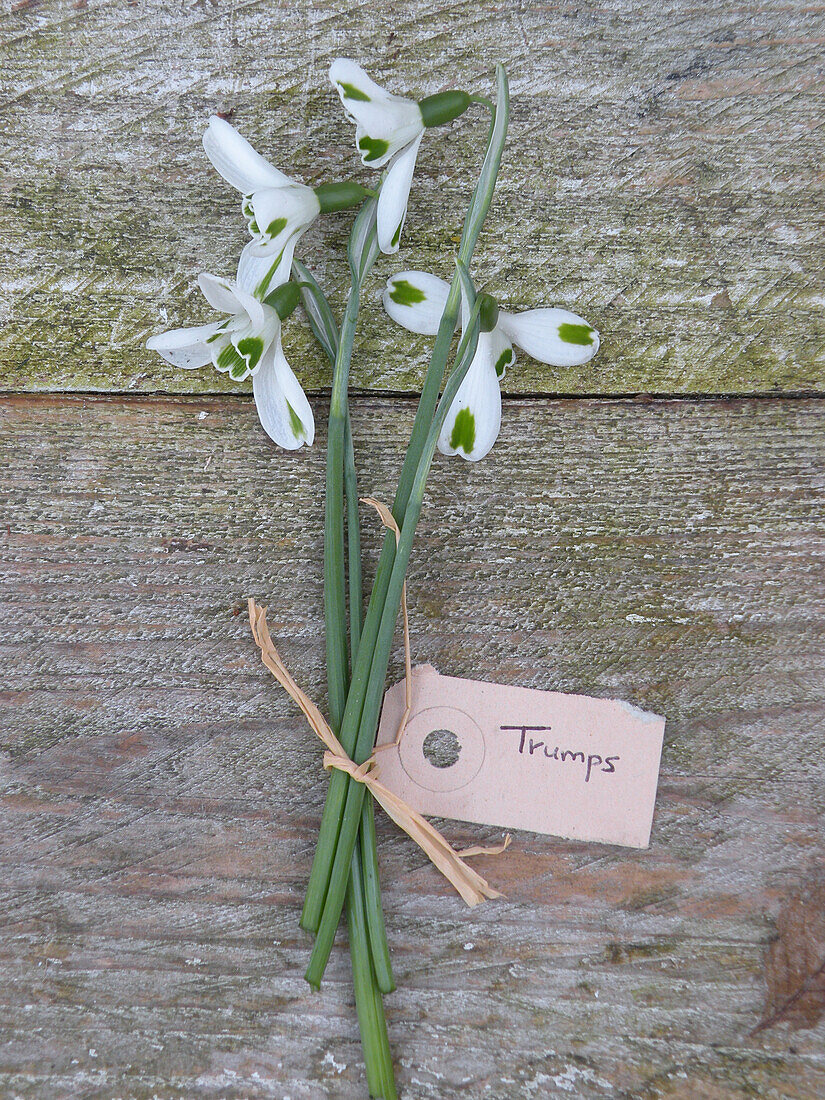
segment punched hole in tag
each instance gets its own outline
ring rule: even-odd
[[[457,790],[467,785],[478,773],[485,758],[485,742],[480,728],[471,716],[456,707],[437,706],[414,712],[409,718],[398,749],[400,762],[409,779],[422,789],[434,792]]]
[[[443,769],[454,766],[458,761],[461,750],[461,746],[458,736],[451,730],[441,728],[431,731],[425,738],[422,744],[422,754],[433,767]]]

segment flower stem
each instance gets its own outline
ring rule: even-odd
[[[377,986],[371,959],[364,905],[364,885],[360,852],[357,848],[353,854],[347,891],[347,917],[356,1006],[370,1097],[385,1100],[396,1100],[397,1094],[381,993]]]
[[[328,433],[324,550],[324,583],[326,650],[330,717],[333,729],[340,729],[346,700],[348,657],[346,621],[346,581],[344,559],[344,520],[343,513],[346,428],[348,419],[347,400],[348,376],[359,306],[359,286],[353,283],[342,326],[333,374]]]
[[[457,275],[452,282],[425,379],[392,510],[397,523],[404,524],[412,489],[431,427],[459,310],[460,284]],[[380,557],[357,658],[353,665],[352,680],[340,733],[343,748],[351,755],[355,750],[365,699],[373,672],[373,658],[396,556],[395,536],[390,532],[386,536]],[[468,266],[490,204],[502,155],[508,120],[508,86],[504,69],[500,64],[497,68],[497,107],[494,113],[482,169],[465,219],[458,258]],[[331,778],[314,862],[308,886],[303,915],[314,932],[319,927],[329,885],[350,779],[337,771]],[[306,976],[319,982],[325,963],[325,957],[320,967],[312,960]],[[387,673],[384,667],[380,688]]]
[[[490,110],[491,114],[495,114],[495,105],[489,98],[478,94],[470,94],[469,98],[471,103],[475,103],[480,104],[486,107]]]
[[[349,408],[347,403],[345,428],[344,487],[346,503],[348,571],[349,590],[350,652],[350,663],[354,663],[360,643],[362,623],[362,605],[363,595],[358,494],[353,441]]]
[[[391,962],[382,905],[378,864],[373,795],[369,794],[363,801],[359,834],[360,853],[363,872],[364,898],[372,963],[374,968],[378,987],[383,994],[394,992],[396,987]]]
[[[346,503],[346,534],[349,582],[350,626],[349,648],[354,662],[360,643],[362,611],[362,583],[357,482],[348,398],[348,379],[362,283],[375,257],[370,250],[362,248],[360,259],[367,262],[352,263],[352,285],[340,334],[321,290],[304,268],[303,289],[312,293],[304,299],[315,333],[333,363],[333,380],[330,410],[327,462],[324,575],[330,717],[334,729],[340,728],[350,671],[346,642],[346,578],[344,566],[344,499]],[[353,852],[347,888],[347,914],[355,996],[370,1095],[383,1100],[395,1100],[396,1093],[381,992],[394,988],[380,898],[372,799],[360,808],[364,823],[359,848]],[[352,230],[362,229],[365,218],[359,218]]]
[[[353,225],[348,245],[348,255],[352,278],[348,301],[335,351],[328,442],[325,527],[325,617],[328,668],[332,667],[329,686],[330,715],[333,729],[340,731],[346,698],[343,688],[347,667],[343,656],[345,643],[343,551],[343,497],[349,367],[358,313],[361,285],[378,254],[375,223],[377,202],[371,198],[364,204]],[[315,933],[319,923],[331,864],[325,854],[335,848],[340,822],[340,813],[327,812],[325,806],[310,878],[315,888],[308,888],[300,921],[304,929]],[[348,777],[340,771],[333,771],[329,781],[326,806],[343,806]],[[348,502],[348,511],[357,510],[357,497]],[[357,666],[356,647],[352,646],[353,666]]]
[[[346,907],[355,999],[370,1097],[382,1100],[396,1100],[397,1096],[382,995],[386,991],[373,964],[373,922],[368,919],[369,907],[368,896],[375,905],[375,890],[367,883],[378,878],[372,796],[363,803],[360,844],[353,853],[347,890]],[[350,612],[350,644],[353,660],[358,649],[361,627],[362,575],[361,570],[358,495],[349,409],[347,404],[345,429],[344,486],[346,505],[348,569]],[[389,956],[385,937],[383,945],[389,970]],[[383,930],[383,917],[378,893],[377,902]],[[369,819],[365,828],[363,819]]]
[[[347,893],[347,914],[355,993],[370,1094],[385,1100],[394,1100],[396,1095],[381,992],[393,984],[377,887],[378,877],[374,832],[367,820],[359,849],[354,853]],[[349,403],[345,406],[343,483],[346,507],[350,621],[350,649],[353,661],[358,652],[362,617],[362,581],[360,552],[359,503]],[[325,295],[309,270],[297,260],[293,267],[310,328],[335,369],[339,362],[340,332]],[[386,966],[379,978],[370,953],[386,960]],[[362,278],[363,264],[352,264],[353,280]],[[371,798],[365,801],[362,813],[366,816],[373,803]],[[377,908],[378,919],[367,919],[372,907]],[[380,940],[376,945],[376,929],[380,929]],[[348,682],[349,668],[344,669],[344,678]]]
[[[374,801],[371,795],[364,800],[359,838],[360,844],[353,862],[360,861],[364,908],[374,979],[381,993],[390,993],[395,989],[381,899],[375,827]],[[348,403],[345,430],[345,452],[344,485],[346,504],[351,660],[354,665],[359,647],[362,615],[362,578],[357,483],[349,407]]]
[[[416,527],[423,503],[427,478],[434,454],[439,433],[451,403],[470,366],[478,337],[478,304],[475,304],[468,327],[459,346],[455,365],[427,435],[413,482],[384,601],[379,614],[379,625],[354,750],[350,755],[359,763],[368,758],[373,746],[397,614]],[[305,976],[312,988],[318,988],[328,959],[343,906],[350,864],[357,840],[366,790],[362,783],[351,782],[346,793],[342,818],[327,891],[315,943]],[[364,649],[363,639],[359,658]]]

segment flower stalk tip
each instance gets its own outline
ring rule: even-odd
[[[301,291],[297,284],[291,281],[277,287],[264,298],[264,303],[276,311],[282,322],[293,313],[301,299]]]

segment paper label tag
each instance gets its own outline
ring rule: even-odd
[[[420,813],[489,825],[524,829],[567,838],[645,848],[649,842],[665,723],[665,719],[623,702],[441,676],[432,666],[418,666],[412,673],[412,708],[399,747],[377,752],[380,781]],[[393,744],[405,707],[405,685],[403,680],[386,691],[376,745]]]

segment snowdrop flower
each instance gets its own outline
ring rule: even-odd
[[[210,305],[228,315],[227,319],[196,327],[177,329],[149,338],[146,347],[156,351],[172,366],[188,369],[201,368],[209,363],[238,382],[252,376],[254,398],[262,426],[276,444],[290,450],[312,444],[314,436],[313,413],[302,388],[285,357],[281,345],[281,322],[297,305],[300,293],[295,283],[284,283],[270,293],[265,301],[258,300],[244,284],[244,270],[240,267],[238,281],[221,279],[209,274],[199,275],[200,288]]]
[[[336,59],[330,69],[330,80],[336,88],[349,118],[356,124],[356,143],[364,165],[387,168],[379,196],[377,212],[377,235],[380,248],[385,253],[396,253],[406,216],[409,194],[419,146],[425,129],[447,123],[464,112],[474,99],[463,91],[446,91],[418,101],[389,93],[373,82],[359,65],[349,59]]]
[[[475,356],[448,412],[438,442],[438,449],[445,455],[457,455],[475,462],[488,454],[498,436],[501,420],[501,400],[499,383],[507,368],[515,363],[514,343],[538,361],[559,367],[577,366],[588,362],[599,349],[599,334],[578,315],[560,308],[542,308],[515,314],[500,310],[491,295],[483,294],[480,315],[480,331]],[[404,271],[389,280],[383,295],[384,308],[391,318],[410,331],[427,335],[436,335],[449,291],[449,285],[438,277],[419,271]]]
[[[213,115],[203,138],[205,152],[220,175],[243,195],[242,208],[252,239],[244,248],[241,263],[245,280],[260,299],[271,289],[288,281],[295,248],[300,238],[322,212],[342,209],[356,204],[370,193],[351,181],[321,185],[314,189],[291,179],[268,162],[229,123]]]

